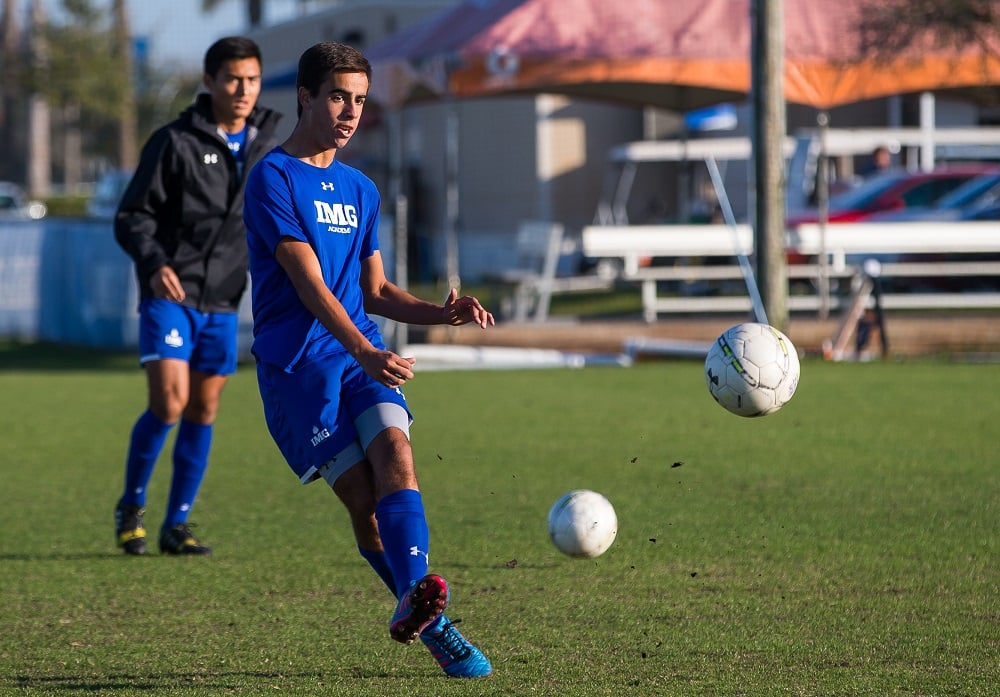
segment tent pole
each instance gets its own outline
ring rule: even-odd
[[[725,222],[733,234],[735,252],[751,302],[755,320],[760,323],[769,324],[765,308],[748,255],[739,238],[736,221],[715,157],[709,156],[704,159],[721,208]]]
[[[394,225],[393,235],[394,281],[402,290],[408,290],[408,261],[409,213],[407,197],[403,183],[403,146],[402,107],[390,109],[388,121],[389,187],[390,199],[393,203]],[[405,322],[393,323],[393,339],[397,350],[408,343],[408,326]]]
[[[821,111],[817,116],[820,140],[819,166],[817,172],[817,207],[820,243],[818,288],[819,298],[819,319],[827,319],[830,309],[830,299],[829,276],[827,246],[826,242],[829,213],[829,183],[828,160],[828,144],[829,114],[825,111]]]
[[[447,284],[449,288],[460,288],[458,229],[459,205],[459,118],[457,102],[450,94],[445,101],[446,140],[445,147],[446,205],[444,227]]]

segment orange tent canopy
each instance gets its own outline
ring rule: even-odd
[[[751,88],[751,0],[526,0],[468,0],[383,43],[369,51],[376,73],[373,89],[397,103],[432,94],[473,97],[505,93],[553,92],[585,97],[611,99],[684,110],[747,97]],[[1000,37],[988,37],[988,44],[951,48],[936,48],[929,33],[904,54],[887,57],[867,49],[861,31],[866,9],[881,3],[871,0],[810,1],[788,0],[784,3],[785,66],[784,85],[786,101],[823,108],[889,95],[919,91],[1000,84]]]

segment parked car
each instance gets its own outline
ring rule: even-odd
[[[965,165],[938,169],[928,172],[910,172],[903,170],[894,170],[879,174],[844,192],[831,196],[829,203],[827,220],[831,223],[867,222],[873,220],[876,215],[916,208],[927,209],[944,196],[976,177],[995,171],[997,167],[988,165]],[[800,214],[788,216],[787,226],[792,228],[800,224],[818,222],[818,213],[815,209]],[[790,250],[787,255],[788,264],[800,264],[812,261],[808,256]]]
[[[990,205],[979,208],[975,210],[965,212],[960,220],[979,221],[995,221],[1000,220],[1000,200]]]
[[[39,219],[45,216],[47,212],[47,208],[43,202],[28,200],[23,189],[19,186],[11,182],[0,182],[0,220],[28,220]]]
[[[894,170],[877,175],[852,188],[829,197],[827,221],[832,222],[855,222],[869,220],[874,214],[918,207],[926,208],[934,205],[939,199],[971,179],[995,170],[995,166],[983,165],[966,165],[939,169],[929,172],[910,172],[903,170]],[[798,214],[789,215],[788,226],[818,221],[818,211],[811,209]]]
[[[940,222],[963,221],[1000,221],[1000,170],[974,178],[940,199],[937,204],[925,210],[914,209],[911,216],[903,216],[904,211],[897,216],[887,216],[883,219],[890,222],[923,221]],[[943,276],[937,277],[925,277],[918,282],[913,279],[896,279],[892,282],[895,287],[929,289],[952,292],[977,292],[982,291],[995,292],[1000,290],[1000,279],[994,275],[975,276],[971,275]],[[995,263],[1000,261],[1000,256],[988,253],[976,254],[902,254],[888,261],[911,262],[972,262]],[[985,234],[995,234],[995,228],[992,232],[984,231]]]
[[[90,218],[110,219],[115,216],[120,200],[132,177],[133,171],[116,169],[108,171],[99,178],[95,186],[94,194],[87,203],[87,213]]]
[[[940,198],[930,206],[914,206],[899,210],[876,213],[866,219],[871,222],[900,222],[921,220],[930,221],[943,221],[972,219],[981,211],[1000,204],[1000,168],[970,179]]]

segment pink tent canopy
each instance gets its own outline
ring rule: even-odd
[[[751,84],[751,0],[467,0],[384,42],[369,51],[375,70],[373,95],[393,105],[435,94],[469,98],[504,93],[549,92],[654,105],[681,110],[747,97]],[[843,0],[818,2],[787,0],[785,4],[785,97],[790,102],[824,108],[894,94],[940,89],[1000,84],[1000,37],[988,37],[987,44],[953,48],[935,47],[929,34],[904,54],[886,58],[867,48],[861,30],[867,8],[880,4],[874,0]]]

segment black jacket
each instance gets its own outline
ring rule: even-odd
[[[176,120],[157,130],[145,144],[135,173],[120,202],[114,224],[116,240],[134,261],[142,298],[153,297],[149,277],[166,264],[178,274],[186,294],[183,304],[207,312],[235,312],[247,282],[248,256],[242,216],[245,178],[251,167],[275,145],[275,129],[281,114],[258,105],[249,117],[245,161],[242,176],[238,175],[236,161],[213,119],[210,96],[202,93]]]

